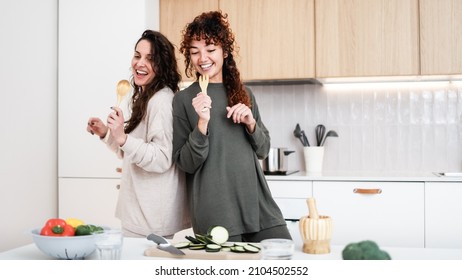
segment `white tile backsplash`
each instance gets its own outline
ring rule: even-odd
[[[311,145],[315,145],[315,127],[322,122],[328,130],[332,129],[338,132],[339,138],[327,138],[323,170],[335,172],[363,171],[384,172],[388,171],[413,172],[462,171],[462,88],[451,85],[426,86],[422,84],[418,86],[412,84],[400,85],[380,88],[360,88],[360,87],[333,89],[319,85],[286,85],[250,86],[256,97],[263,120],[269,130],[273,147],[286,147],[297,152],[289,156],[289,169],[304,170],[303,149],[299,140],[293,136],[293,130],[298,122],[307,135]]]

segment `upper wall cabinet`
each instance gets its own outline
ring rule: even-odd
[[[337,77],[380,76],[413,75],[419,75],[419,49],[418,0],[358,0],[354,1],[348,0],[317,0],[315,16],[316,20],[316,78]]]
[[[192,80],[191,78],[187,78],[185,74],[184,57],[179,51],[182,34],[182,32],[186,25],[194,19],[198,15],[203,12],[214,10],[218,10],[218,0],[160,0],[160,30],[176,47],[177,52],[176,53],[179,68],[183,78],[183,81]]]
[[[239,67],[243,80],[299,79],[313,78],[315,73],[314,68],[314,0],[255,0],[249,1],[227,0],[220,2],[220,9],[229,14],[229,21],[232,29],[236,35],[236,40],[239,47],[240,62],[238,59]]]
[[[219,9],[228,14],[231,27],[235,35],[238,48],[238,55],[236,59],[243,81],[286,79],[305,79],[314,77],[314,0],[254,0],[250,1],[232,0],[221,1],[215,0],[204,1],[200,0],[160,0],[160,30],[179,47],[181,38],[181,30],[196,16],[203,12]],[[180,66],[184,79],[184,56],[179,54]]]
[[[462,74],[462,1],[458,0],[420,0],[420,15],[421,71],[422,75],[441,75]]]

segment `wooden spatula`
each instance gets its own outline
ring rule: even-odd
[[[199,78],[199,84],[202,92],[207,95],[207,89],[209,81],[209,77],[206,73],[205,75],[201,75]],[[205,107],[200,111],[204,112],[209,109]]]

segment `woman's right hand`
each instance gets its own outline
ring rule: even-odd
[[[108,127],[98,118],[92,117],[90,118],[89,119],[87,125],[87,131],[93,135],[94,134],[98,135],[100,138],[104,138],[106,135],[108,131]]]
[[[210,119],[210,112],[212,100],[211,100],[210,96],[207,95],[201,92],[200,91],[192,100],[192,105],[194,108],[199,117],[198,125],[198,129],[200,130],[202,134],[206,135],[207,133],[208,123]]]
[[[210,120],[210,112],[212,100],[211,100],[210,96],[207,95],[201,92],[200,91],[192,100],[192,105],[194,108],[200,119]]]

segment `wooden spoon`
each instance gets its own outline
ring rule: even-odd
[[[119,107],[121,102],[128,92],[130,91],[131,87],[131,86],[128,80],[120,80],[117,85],[117,107]]]

